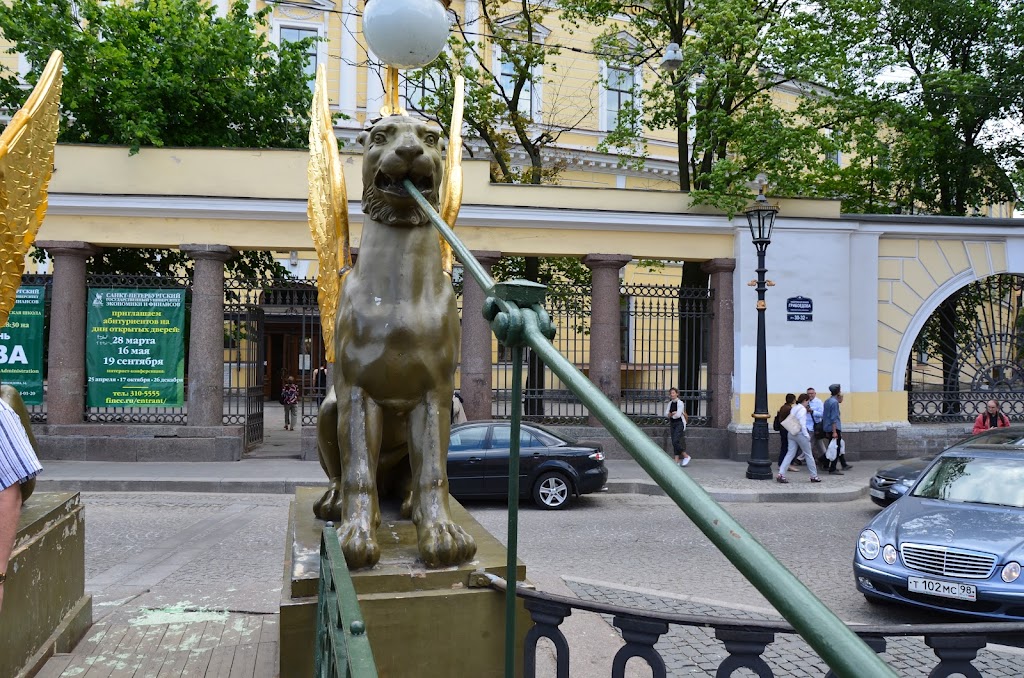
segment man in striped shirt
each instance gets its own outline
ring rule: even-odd
[[[32,443],[18,414],[8,403],[0,399],[0,609],[2,609],[7,566],[13,547],[17,531],[23,500],[22,486],[31,481],[42,468],[34,451]]]

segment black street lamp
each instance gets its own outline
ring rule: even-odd
[[[755,397],[751,451],[745,477],[752,479],[769,480],[773,478],[769,453],[769,439],[766,365],[765,294],[767,286],[774,284],[766,281],[765,257],[776,215],[779,208],[767,202],[762,184],[755,203],[744,210],[750,230],[752,239],[758,254],[757,280],[748,284],[755,286],[758,294],[757,309],[758,317]]]

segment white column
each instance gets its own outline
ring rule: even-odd
[[[380,115],[380,111],[384,104],[384,85],[383,80],[385,67],[380,65],[380,60],[367,48],[368,59],[369,63],[366,69],[367,84],[366,89],[367,94],[366,111],[368,120],[376,118]]]
[[[358,69],[356,65],[358,60],[357,29],[357,0],[345,0],[343,7],[341,39],[341,58],[340,81],[338,102],[341,112],[354,117],[358,108],[357,93],[357,87]]]
[[[478,34],[483,32],[480,20],[479,0],[465,0],[464,7],[464,26],[466,31],[470,33]],[[472,68],[476,68],[479,64],[471,51],[469,57],[469,61],[468,65]],[[472,37],[474,42],[479,46],[480,42],[475,36],[465,36],[468,38]]]

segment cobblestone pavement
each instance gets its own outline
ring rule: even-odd
[[[713,629],[679,626],[671,626],[668,634],[662,637],[655,647],[665,661],[669,676],[714,675],[726,655],[723,645],[715,638]],[[767,619],[773,616],[735,608],[698,603],[647,593],[569,580],[568,587],[581,599],[666,613],[687,614],[703,614],[750,619]],[[762,656],[777,675],[797,678],[822,676],[828,669],[813,650],[797,635],[780,633]],[[920,637],[887,638],[887,651],[882,657],[901,677],[926,676],[939,661]],[[984,649],[973,663],[985,678],[1018,677],[1024,674],[1024,653],[1015,650],[995,651]],[[611,616],[605,620],[611,624]]]
[[[86,527],[86,588],[94,597],[94,618],[98,620],[111,614],[126,619],[145,609],[169,609],[208,608],[258,614],[274,614],[278,611],[282,577],[284,541],[289,495],[236,495],[156,493],[83,493]]]
[[[530,572],[561,576],[578,597],[645,609],[755,618],[778,617],[768,602],[749,584],[668,498],[633,495],[601,495],[585,497],[567,511],[553,512],[524,507],[519,516],[519,554]],[[961,617],[936,615],[902,607],[869,605],[854,587],[851,561],[854,545],[861,528],[879,510],[866,500],[835,504],[728,504],[725,508],[844,621],[859,623],[930,623],[966,621]],[[702,675],[724,659],[723,647],[708,630],[673,628],[659,646],[674,675]],[[800,638],[784,636],[765,654],[780,676],[824,675],[824,665]],[[901,675],[925,675],[938,662],[921,639],[891,639],[888,659]],[[984,676],[1024,676],[1024,653],[1011,649],[986,652],[977,664]],[[473,504],[472,515],[500,539],[505,539],[505,508],[494,504]]]
[[[279,603],[288,495],[149,493],[83,493],[86,525],[86,587],[94,596],[94,619],[112,624],[157,613],[173,623],[175,615],[205,608],[246,615],[273,616]],[[588,495],[567,511],[544,511],[525,505],[519,515],[519,552],[532,578],[581,597],[652,609],[757,616],[774,614],[768,604],[668,499],[655,495]],[[728,504],[728,510],[845,621],[880,623],[954,621],[895,607],[870,608],[853,588],[850,562],[854,542],[863,524],[877,511],[867,500],[834,504]],[[673,675],[703,674],[722,660],[722,647],[707,631],[675,628],[661,641]],[[820,662],[803,642],[786,637],[773,645],[767,656],[779,675],[822,675]],[[898,658],[900,675],[918,675],[933,655],[918,641],[892,641],[891,657]],[[986,652],[981,669],[986,676],[1024,675],[1024,654]],[[484,526],[503,541],[506,531],[506,512],[498,503],[472,503],[467,507]]]

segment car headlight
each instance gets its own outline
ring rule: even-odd
[[[882,556],[884,560],[887,564],[891,565],[895,563],[897,559],[897,552],[895,547],[889,544],[887,544],[882,551]]]
[[[1009,583],[1017,580],[1021,573],[1021,566],[1018,562],[1011,561],[1004,566],[1002,572],[1001,577],[1003,581]]]
[[[878,537],[872,530],[867,529],[861,532],[858,544],[858,549],[861,556],[868,560],[873,560],[878,556],[880,549],[880,543]]]

